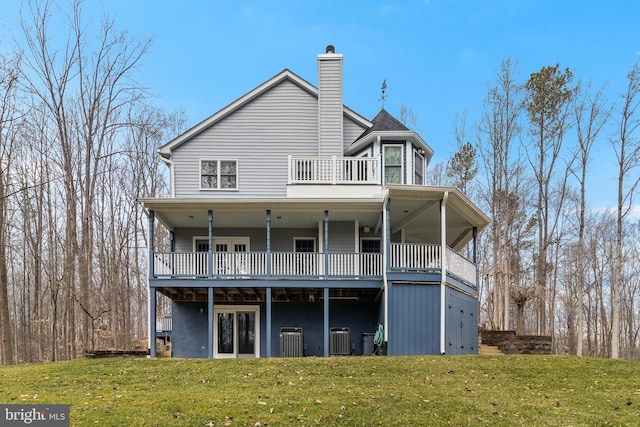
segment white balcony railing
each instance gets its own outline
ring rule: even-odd
[[[154,277],[175,277],[196,278],[200,277],[245,278],[273,276],[278,277],[381,277],[383,273],[382,253],[315,253],[271,252],[269,272],[267,252],[225,253],[213,253],[211,259],[211,269],[209,269],[209,254],[204,252],[192,253],[154,253]],[[436,271],[441,269],[441,246],[433,244],[424,244],[392,243],[389,262],[390,269],[398,271]],[[447,271],[473,285],[476,283],[476,265],[448,247],[446,253]]]
[[[447,247],[446,261],[447,263],[447,270],[468,282],[476,285],[477,273],[476,265],[472,262],[452,249]]]
[[[405,270],[420,270],[441,269],[440,254],[441,250],[440,245],[430,244],[411,244],[391,243],[391,254],[390,267]]]
[[[302,157],[289,155],[289,184],[380,184],[379,158],[375,157],[357,157],[359,158],[331,156],[333,157]]]

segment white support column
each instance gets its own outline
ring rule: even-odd
[[[445,191],[441,201],[440,212],[441,238],[441,273],[440,296],[440,350],[441,354],[446,354],[446,341],[445,337],[446,327],[446,295],[447,261],[446,220],[446,207],[448,196],[448,191]]]
[[[387,275],[389,271],[391,245],[390,242],[391,237],[390,214],[390,209],[391,201],[388,197],[388,193],[387,191],[383,204],[383,242],[384,246],[383,259],[383,278],[384,300],[384,332],[385,346],[388,352],[389,350],[388,343],[390,334],[389,321],[389,300],[390,300],[389,296],[391,289],[391,283],[389,283]]]

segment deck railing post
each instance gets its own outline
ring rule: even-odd
[[[210,209],[208,212],[208,245],[207,268],[207,275],[209,278],[213,277],[213,213]]]

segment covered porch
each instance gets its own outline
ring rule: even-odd
[[[156,291],[166,295],[183,308],[197,302],[203,310],[184,312],[196,315],[188,322],[197,321],[206,341],[200,348],[203,357],[222,357],[216,349],[218,312],[226,306],[253,305],[254,316],[260,316],[261,348],[256,357],[277,355],[277,338],[281,324],[274,326],[278,304],[311,308],[311,312],[322,312],[308,326],[321,340],[321,356],[330,354],[329,342],[332,327],[349,326],[333,323],[330,306],[340,301],[367,305],[366,314],[375,320],[350,320],[355,324],[368,323],[367,331],[372,331],[379,322],[390,332],[389,306],[412,297],[402,294],[397,301],[389,301],[392,283],[429,284],[419,292],[431,301],[435,292],[439,295],[430,311],[444,313],[445,285],[455,286],[471,297],[476,294],[476,244],[477,228],[486,226],[487,218],[457,190],[450,188],[399,185],[387,187],[382,196],[358,199],[326,198],[293,198],[155,199],[141,200],[149,215],[149,241],[155,242],[154,232],[158,219],[167,231],[168,244],[159,251],[154,245],[149,248],[149,282],[152,293],[150,304],[150,329],[155,325]],[[311,250],[282,250],[298,236],[306,236],[314,241]],[[220,241],[242,236],[244,242],[231,251],[220,251]],[[378,242],[364,250],[364,240]],[[305,308],[300,308],[299,315],[304,319]],[[362,306],[352,306],[350,310],[359,311]],[[396,287],[398,296],[403,288]]]

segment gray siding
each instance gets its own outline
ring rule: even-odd
[[[349,222],[345,221],[339,222],[333,222],[329,221],[329,251],[335,253],[344,252],[348,252],[350,253],[355,251],[355,237],[354,222]]]
[[[209,197],[217,195],[226,197],[259,195],[286,196],[287,172],[288,168],[287,159],[288,154],[317,156],[318,127],[317,98],[287,79],[280,83],[185,143],[176,148],[173,153],[175,192],[175,197]],[[238,191],[220,190],[200,190],[199,159],[238,159]]]
[[[243,237],[247,236],[250,237],[250,251],[266,251],[266,230],[263,228],[219,229],[214,229],[214,238],[226,236]],[[193,239],[195,236],[202,237],[208,236],[208,230],[205,228],[179,228],[175,230],[175,239],[174,243],[176,252],[189,252],[193,251]]]
[[[319,243],[318,228],[302,228],[290,229],[272,228],[271,233],[271,250],[279,252],[289,252],[294,250],[293,241],[294,237],[316,238],[316,251],[320,250]],[[333,222],[329,221],[329,247],[331,252],[355,252],[355,231],[353,222]],[[230,229],[214,227],[214,238],[226,236],[243,237],[250,236],[250,251],[266,251],[266,228],[250,228]],[[204,228],[179,228],[174,231],[176,252],[193,252],[193,236],[203,237],[208,236],[208,230]]]
[[[318,61],[319,72],[318,93],[318,100],[319,152],[321,156],[339,155],[343,155],[343,113],[342,90],[342,55],[320,55]]]
[[[439,354],[440,332],[440,309],[439,305],[440,297],[440,289],[439,284],[411,283],[393,283],[389,297],[389,318],[388,355],[404,355]]]
[[[349,118],[345,116],[343,122],[343,149],[346,149],[367,129]]]

